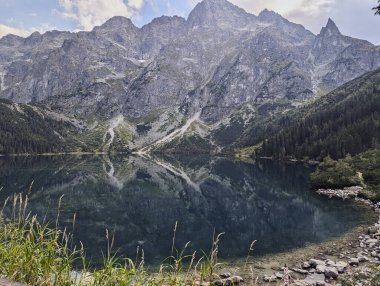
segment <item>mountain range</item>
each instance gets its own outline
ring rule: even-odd
[[[335,23],[330,19],[317,35],[271,11],[264,10],[257,16],[249,13],[225,0],[205,0],[196,6],[187,18],[163,16],[140,28],[124,17],[115,17],[90,32],[67,32],[51,31],[41,35],[37,32],[26,38],[8,35],[0,39],[0,99],[0,107],[9,111],[0,115],[3,122],[0,132],[0,153],[8,153],[99,151],[136,151],[144,153],[162,149],[194,151],[198,149],[220,151],[241,142],[252,125],[300,106],[322,96],[367,72],[373,71],[380,67],[380,47],[366,41],[342,35]],[[41,132],[27,131],[22,128],[35,125],[36,118],[42,119],[50,128],[49,139]],[[4,141],[14,129],[15,123],[24,135],[26,141],[16,148],[17,144]],[[30,146],[40,146],[39,141],[47,144],[43,151]],[[56,142],[53,149],[48,142]]]

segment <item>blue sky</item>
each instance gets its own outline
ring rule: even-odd
[[[32,30],[44,31],[48,29],[66,30],[73,31],[77,29],[83,29],[88,28],[82,26],[80,20],[70,17],[65,17],[65,11],[64,1],[54,0],[0,0],[0,24],[16,30],[27,33]],[[92,2],[125,2],[127,9],[121,13],[116,10],[104,15],[108,18],[120,14],[132,18],[136,26],[141,26],[149,22],[155,18],[164,15],[179,15],[185,17],[189,14],[193,6],[190,1],[166,0],[161,1],[153,0],[143,1],[142,7],[133,8],[128,6],[128,1],[117,0],[119,1],[105,0],[103,1],[92,0],[86,1],[90,6]],[[100,22],[104,19],[102,15],[99,15]],[[75,3],[81,0],[68,1]],[[131,11],[131,15],[128,15],[127,10]],[[0,37],[2,35],[0,29]]]
[[[141,26],[162,15],[178,15],[186,17],[199,0],[0,0],[0,37],[10,33],[26,36],[34,31],[42,32],[53,29],[74,31],[81,30],[90,30],[96,25],[100,25],[110,17],[118,15],[130,17],[137,26]],[[314,33],[318,33],[329,17],[333,19],[344,34],[368,40],[380,46],[380,16],[374,16],[370,8],[376,5],[377,0],[285,0],[230,0],[235,4],[256,15],[265,8],[278,12],[290,20],[303,25]]]

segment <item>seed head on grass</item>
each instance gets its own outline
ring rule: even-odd
[[[62,200],[64,196],[63,194],[59,199],[58,206],[56,221],[56,228],[58,228],[59,222],[60,211]]]
[[[248,254],[247,255],[245,264],[245,268],[247,268],[248,263],[249,259],[251,256],[250,256],[252,251],[254,251],[254,245],[256,244],[257,240],[254,240],[251,244],[249,248]]]
[[[173,256],[173,254],[175,246],[175,242],[176,234],[178,223],[178,221],[176,221],[175,224],[173,231],[172,245],[171,252],[171,256]]]

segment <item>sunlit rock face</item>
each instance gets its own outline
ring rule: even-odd
[[[137,246],[144,250],[148,264],[159,261],[170,255],[174,226],[177,221],[176,247],[180,249],[191,240],[190,250],[209,250],[213,233],[225,233],[221,240],[220,254],[222,258],[244,258],[252,241],[257,240],[254,255],[280,252],[314,242],[320,242],[343,233],[371,218],[366,210],[357,205],[326,200],[308,190],[308,177],[311,170],[301,164],[284,164],[271,161],[258,161],[254,165],[222,159],[205,157],[157,158],[146,160],[139,157],[86,157],[68,157],[0,158],[0,179],[2,183],[1,202],[14,192],[29,193],[28,210],[39,217],[55,223],[58,210],[58,202],[63,194],[59,218],[62,227],[72,228],[74,213],[76,217],[74,232],[75,241],[85,243],[88,254],[96,264],[101,254],[100,250],[106,250],[106,229],[115,233],[115,248],[120,250],[119,254],[135,257]],[[10,214],[10,209],[6,207],[6,214]],[[28,192],[32,180],[34,184]]]
[[[246,103],[261,104],[283,100],[298,103],[317,94],[326,92],[364,73],[380,66],[380,48],[367,42],[343,36],[331,19],[318,35],[314,35],[302,26],[292,23],[275,13],[265,10],[257,16],[248,13],[227,1],[204,0],[196,6],[187,19],[179,17],[161,17],[138,29],[128,18],[116,17],[90,32],[73,33],[53,31],[43,34],[35,33],[25,39],[11,35],[0,39],[0,96],[18,102],[42,102],[67,115],[95,115],[108,118],[121,114],[136,118],[164,108],[171,108],[189,117],[202,109],[201,119],[210,123],[218,122]]]

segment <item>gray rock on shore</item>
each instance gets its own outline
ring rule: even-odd
[[[276,282],[278,278],[274,275],[265,275],[263,279],[265,282]]]
[[[309,263],[312,267],[315,267],[319,265],[325,265],[325,261],[320,260],[316,259],[311,259],[310,258]]]
[[[375,224],[377,225],[373,226],[372,226],[368,228],[368,233],[369,235],[378,233],[378,232],[380,229],[380,225]]]
[[[359,259],[357,258],[351,258],[349,261],[349,265],[354,266],[358,266],[359,264]]]
[[[308,262],[303,262],[302,264],[302,268],[305,269],[307,269],[311,268],[311,264]]]
[[[317,264],[316,271],[317,273],[322,274],[320,273],[325,273],[326,267],[327,266],[323,265],[319,264],[318,266]]]
[[[214,286],[228,286],[237,285],[244,281],[242,277],[238,276],[230,276],[232,277],[225,278],[218,280],[215,281],[211,284]]]
[[[324,273],[327,278],[329,278],[336,279],[339,275],[337,268],[333,267],[326,267]]]

